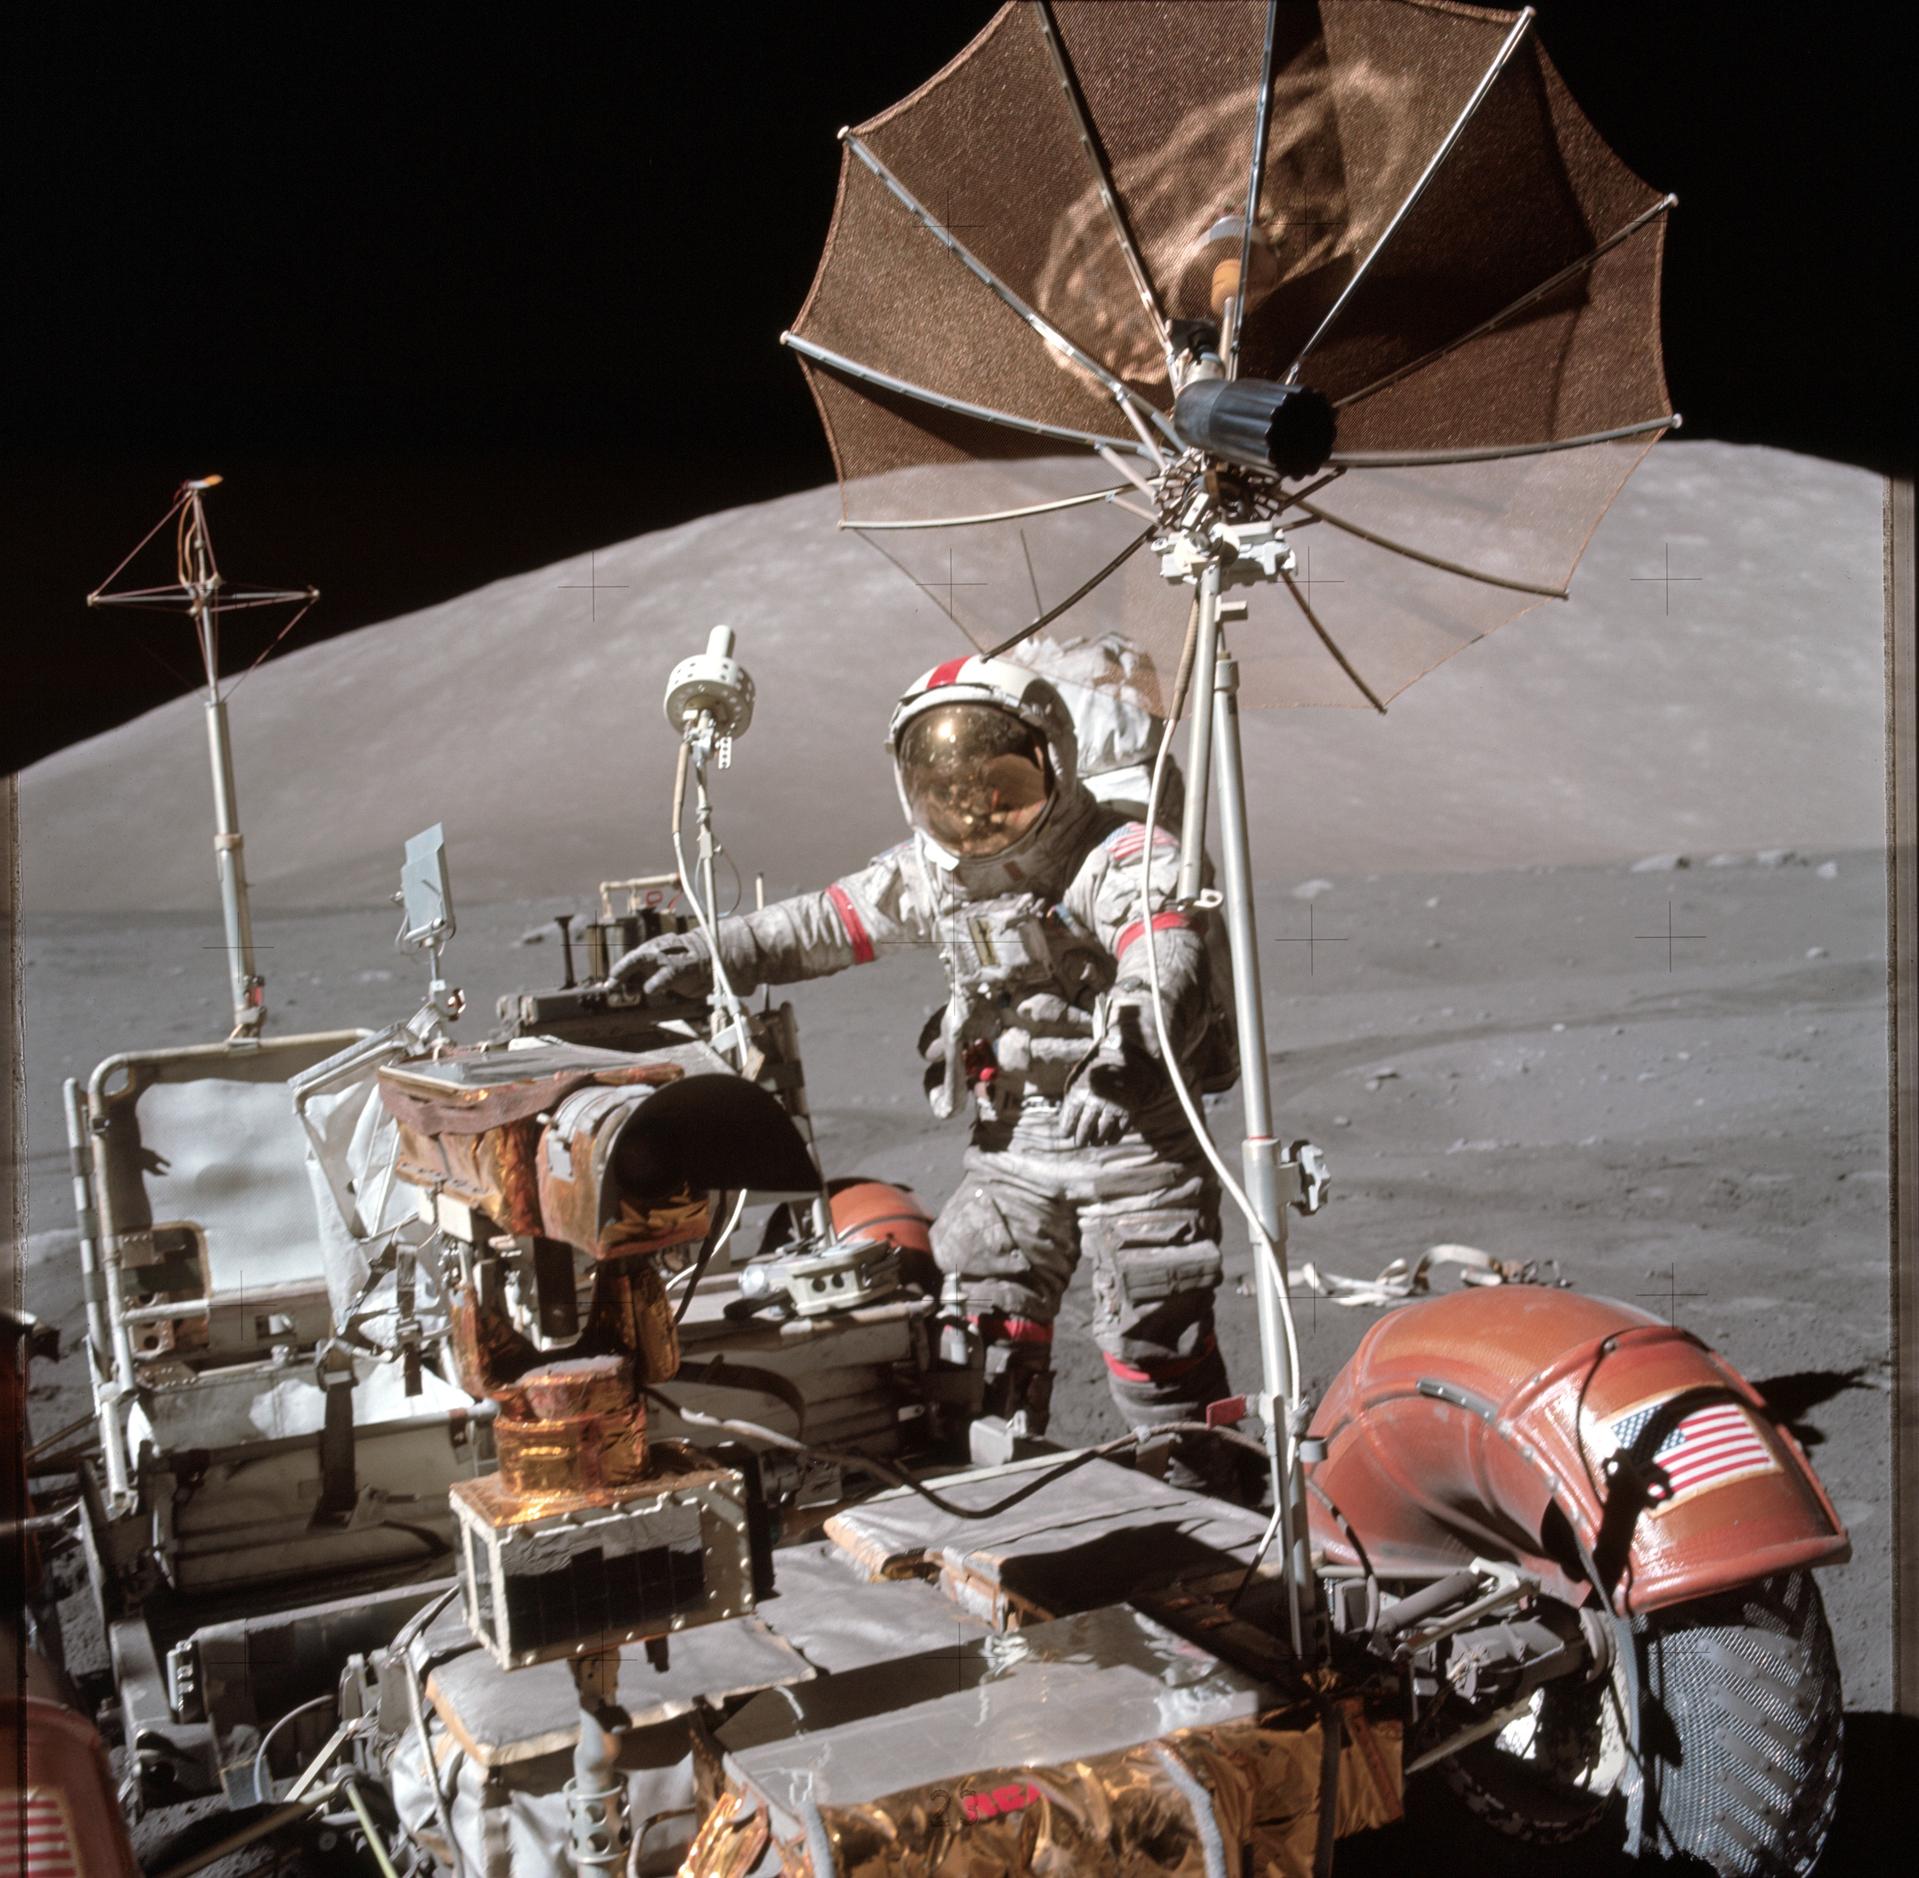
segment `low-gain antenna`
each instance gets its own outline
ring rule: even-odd
[[[464,1007],[464,993],[448,984],[443,975],[443,951],[456,929],[442,824],[437,823],[406,841],[401,890],[393,898],[404,910],[395,943],[398,948],[415,950],[428,957],[430,976],[426,1007],[440,1021],[456,1021]]]
[[[266,1020],[264,981],[256,967],[231,747],[220,670],[220,618],[227,612],[293,605],[297,609],[266,650],[280,643],[319,596],[317,588],[279,589],[230,582],[219,573],[204,508],[204,494],[223,480],[216,474],[184,482],[169,509],[87,600],[88,607],[142,607],[184,613],[193,619],[206,679],[205,707],[215,804],[215,847],[236,1038],[257,1038]],[[113,583],[169,523],[175,523],[176,579],[169,585],[114,590]]]

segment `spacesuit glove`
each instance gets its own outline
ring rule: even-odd
[[[658,935],[621,957],[609,972],[609,983],[623,986],[639,979],[642,992],[648,999],[670,995],[686,998],[702,997],[710,988],[712,980],[712,949],[704,934],[694,931]]]
[[[1059,1112],[1059,1130],[1077,1146],[1110,1145],[1118,1141],[1126,1131],[1130,1112],[1124,1101],[1095,1085],[1096,1071],[1088,1071],[1066,1094]]]
[[[1135,1117],[1165,1086],[1165,1072],[1155,1053],[1146,1047],[1136,1033],[1110,1036],[1075,1078],[1061,1103],[1059,1129],[1079,1146],[1110,1145],[1127,1132]]]
[[[923,1025],[916,1041],[916,1051],[929,1070],[943,1071],[947,1056],[946,1022],[947,1008],[942,1005],[931,1012]]]

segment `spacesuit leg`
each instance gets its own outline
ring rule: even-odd
[[[1105,1359],[1112,1398],[1130,1427],[1201,1420],[1206,1406],[1228,1394],[1227,1378],[1215,1335],[1214,1299],[1222,1274],[1218,1183],[1208,1167],[1166,1162],[1160,1183],[1143,1191],[1110,1193],[1080,1207],[1081,1244],[1093,1265],[1095,1339]],[[1239,1471],[1231,1449],[1217,1440],[1201,1436],[1176,1443],[1173,1475],[1182,1484],[1225,1493],[1237,1487]],[[1122,1143],[1110,1151],[1136,1168],[1139,1143]]]
[[[1050,1406],[1054,1320],[1078,1258],[1072,1207],[1052,1185],[1023,1171],[1011,1153],[975,1145],[966,1152],[961,1183],[939,1212],[932,1229],[933,1252],[951,1300],[964,1315],[970,1354],[984,1361],[984,1413],[1005,1418],[1017,1433],[1044,1434]],[[942,1351],[948,1361],[959,1360],[960,1351]]]

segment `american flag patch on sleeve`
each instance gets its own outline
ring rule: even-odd
[[[1147,830],[1143,822],[1124,823],[1102,842],[1115,864],[1137,859],[1146,845]],[[1177,849],[1179,840],[1163,827],[1154,827],[1153,838],[1156,846]]]
[[[1668,1425],[1650,1453],[1640,1452],[1637,1458],[1648,1470],[1650,1511],[1658,1515],[1696,1493],[1760,1473],[1776,1471],[1780,1464],[1773,1448],[1747,1406],[1733,1401],[1707,1402]],[[1614,1456],[1631,1452],[1664,1406],[1676,1392],[1637,1406],[1606,1424]]]

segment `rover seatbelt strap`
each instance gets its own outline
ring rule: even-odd
[[[344,1525],[350,1521],[358,1504],[353,1406],[355,1372],[351,1355],[336,1343],[323,1347],[317,1370],[324,1390],[324,1418],[319,1437],[320,1493],[314,1512],[314,1524]]]

